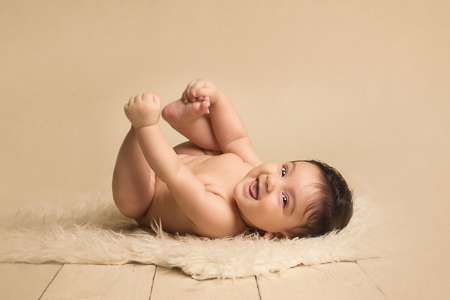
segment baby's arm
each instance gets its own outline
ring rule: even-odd
[[[136,136],[143,154],[149,165],[160,179],[165,182],[173,197],[184,213],[197,228],[201,228],[218,227],[223,226],[223,221],[213,212],[222,211],[224,202],[220,201],[210,201],[205,186],[178,157],[174,150],[166,141],[159,127],[160,111],[160,106],[159,97],[151,93],[147,93],[140,96],[132,97],[124,107],[125,112],[132,125],[136,132]]]

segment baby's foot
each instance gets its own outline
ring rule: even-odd
[[[167,120],[184,121],[189,121],[200,118],[204,115],[209,113],[209,108],[210,104],[209,100],[194,102],[188,102],[184,103],[181,98],[178,100],[168,104],[163,108],[162,113],[163,117]]]

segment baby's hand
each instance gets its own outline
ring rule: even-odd
[[[211,82],[206,80],[201,79],[197,79],[190,82],[183,93],[182,98],[184,103],[200,102],[207,101],[212,105],[216,102],[219,94],[219,92],[215,85]]]
[[[155,94],[151,93],[143,93],[145,94],[135,96],[130,98],[128,102],[124,106],[124,110],[127,117],[130,121],[135,129],[142,128],[140,127],[150,126],[158,123],[160,118],[160,101],[159,97]]]

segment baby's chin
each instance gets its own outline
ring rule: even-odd
[[[242,198],[245,196],[239,191],[243,188],[241,187],[243,183],[242,180],[240,183],[236,185],[233,191],[233,197],[236,203],[237,208],[241,216],[242,217],[244,213],[243,210],[243,205],[242,201],[246,200]]]
[[[241,203],[243,195],[239,192],[239,188],[241,185],[242,184],[237,184],[239,185],[236,185],[233,191],[233,197],[236,203],[236,205],[240,213],[242,214],[242,210],[241,212],[242,206],[241,208],[242,203]]]
[[[248,217],[245,212],[246,209],[245,204],[246,199],[242,199],[242,195],[235,195],[235,200],[237,208],[238,211],[241,218],[247,226],[252,227],[254,227],[250,221],[249,221]]]
[[[240,216],[244,223],[249,227],[253,227],[253,226],[246,217],[244,212],[240,210],[240,209],[238,204],[238,208]]]

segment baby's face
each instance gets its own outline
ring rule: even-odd
[[[234,196],[242,217],[247,225],[272,233],[284,233],[293,228],[304,224],[307,218],[305,211],[308,205],[315,200],[310,196],[318,189],[313,185],[322,182],[322,176],[319,168],[311,163],[305,162],[287,162],[283,163],[265,163],[258,166],[249,171],[245,177],[238,183],[234,189]],[[256,199],[251,195],[257,192]],[[257,184],[260,189],[255,189]]]

